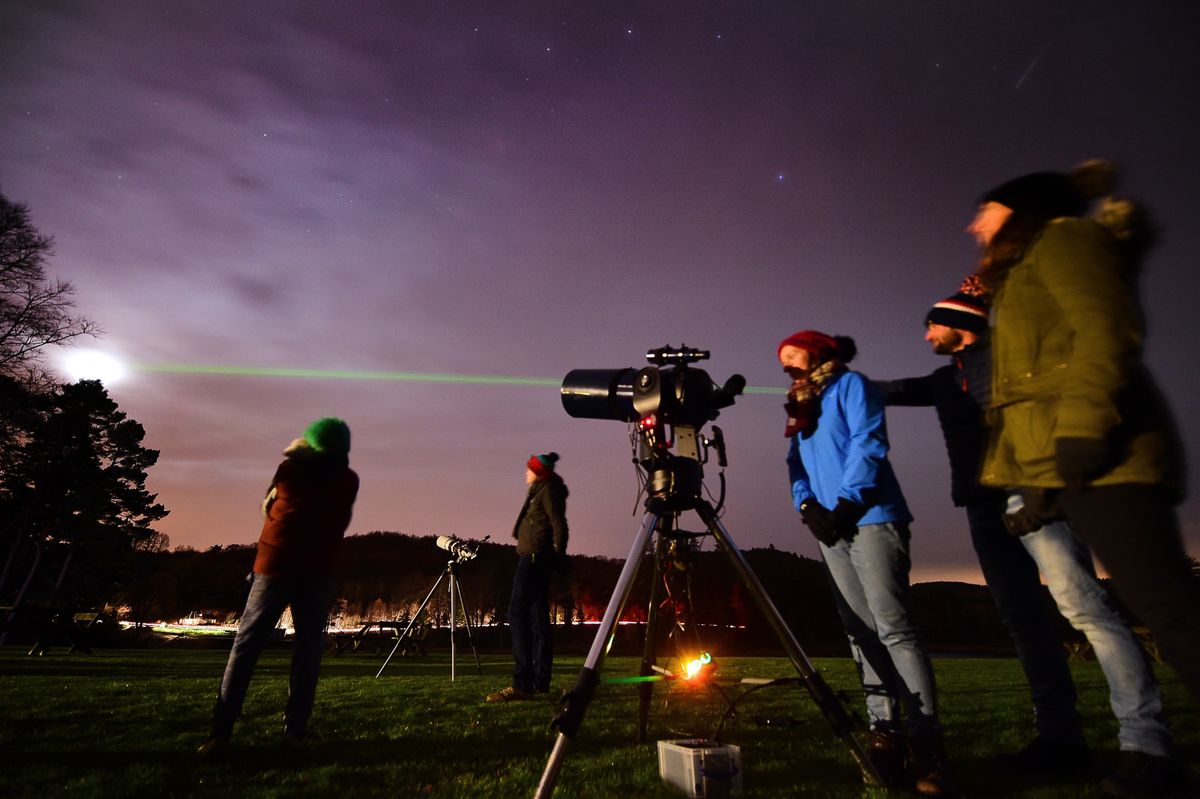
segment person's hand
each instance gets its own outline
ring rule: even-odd
[[[1055,492],[1044,489],[1029,488],[1020,490],[1024,505],[1014,513],[1005,513],[1004,520],[1005,526],[1010,534],[1019,537],[1037,531],[1047,524],[1062,517],[1056,503]]]
[[[840,538],[850,540],[858,533],[858,523],[867,511],[867,506],[840,496],[837,503],[831,514],[832,520]]]
[[[813,498],[802,503],[800,511],[803,522],[818,541],[828,547],[832,547],[840,538],[831,512]]]
[[[1006,529],[1010,535],[1018,537],[1034,532],[1044,526],[1045,522],[1030,511],[1028,507],[1023,507],[1013,513],[1006,513],[1003,519]]]
[[[1055,454],[1058,473],[1068,488],[1081,488],[1084,483],[1106,472],[1110,466],[1110,453],[1106,443],[1101,439],[1074,437],[1055,438]]]

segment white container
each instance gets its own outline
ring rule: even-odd
[[[715,745],[702,739],[658,741],[658,758],[660,778],[666,783],[684,791],[688,797],[704,797],[708,799],[738,795],[742,794],[742,763],[740,747],[733,745]]]

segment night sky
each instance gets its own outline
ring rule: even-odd
[[[981,193],[1005,178],[1106,156],[1122,165],[1124,191],[1150,205],[1164,233],[1144,278],[1149,360],[1171,399],[1193,460],[1200,448],[1200,383],[1195,252],[1200,21],[1192,3],[1013,1],[892,3],[43,2],[6,0],[0,8],[0,192],[30,207],[36,226],[57,241],[50,272],[77,285],[77,307],[106,330],[91,346],[125,360],[134,370],[109,390],[162,453],[149,484],[172,513],[159,526],[177,547],[255,542],[260,498],[284,447],[315,416],[340,415],[351,424],[362,489],[350,533],[384,530],[507,540],[524,493],[524,460],[553,449],[569,487],[573,552],[623,557],[636,530],[635,479],[624,423],[568,418],[555,385],[571,369],[643,366],[646,348],[683,342],[713,351],[705,367],[718,382],[738,371],[755,387],[786,387],[774,350],[779,339],[803,327],[856,337],[861,354],[852,366],[879,379],[925,374],[943,363],[922,340],[924,313],[975,267],[976,247],[963,230]],[[727,525],[740,547],[771,545],[813,556],[817,549],[789,504],[781,394],[753,393],[720,415],[729,448]],[[914,579],[979,579],[962,512],[950,506],[947,459],[931,408],[889,413],[894,463],[912,508]],[[138,369],[159,363],[543,378],[531,385],[176,374]],[[1200,505],[1194,478],[1182,515],[1191,552],[1200,552]]]

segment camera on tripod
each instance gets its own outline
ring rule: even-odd
[[[648,504],[661,509],[681,510],[689,508],[701,494],[703,475],[702,468],[710,447],[717,450],[719,465],[726,466],[724,443],[720,428],[715,427],[711,440],[699,434],[704,424],[717,418],[721,409],[731,406],[747,384],[745,378],[735,373],[722,386],[715,383],[706,371],[690,365],[709,357],[709,351],[668,345],[647,351],[646,358],[653,365],[637,369],[580,369],[569,371],[562,383],[561,398],[564,409],[572,417],[616,420],[636,423],[638,437],[635,458],[647,474]]]

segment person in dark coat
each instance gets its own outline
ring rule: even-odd
[[[1141,645],[1095,576],[1091,552],[1063,521],[1053,521],[1032,530],[1009,531],[1004,518],[1013,498],[1005,490],[979,485],[978,476],[987,434],[983,413],[990,398],[990,357],[987,291],[974,275],[952,296],[936,303],[926,316],[926,338],[936,354],[949,355],[952,361],[926,376],[879,382],[889,406],[935,406],[950,458],[952,502],[966,510],[972,543],[1003,624],[1011,635],[1031,689],[1037,737],[1028,747],[1003,759],[1006,766],[1038,774],[1080,772],[1090,767],[1090,757],[1076,709],[1076,694],[1059,632],[1060,621],[1044,600],[1039,572],[1063,616],[1087,637],[1109,683],[1111,707],[1118,720],[1120,749],[1170,758],[1173,741],[1164,721],[1161,692]]]
[[[486,696],[488,702],[504,702],[529,698],[550,691],[553,653],[549,612],[549,584],[553,574],[565,568],[569,531],[566,516],[567,487],[555,470],[558,453],[531,456],[526,465],[527,494],[513,529],[513,537],[517,542],[518,562],[508,611],[515,663],[511,685]]]
[[[350,518],[360,483],[357,474],[349,468],[350,430],[344,420],[328,417],[316,420],[288,446],[272,480],[262,506],[264,521],[251,577],[251,587],[220,686],[214,711],[211,736],[197,751],[203,757],[213,756],[226,748],[243,705],[256,663],[285,609],[290,607],[295,636],[287,703],[283,719],[285,743],[298,747],[313,739],[307,725],[313,709],[331,593],[334,562]]]

